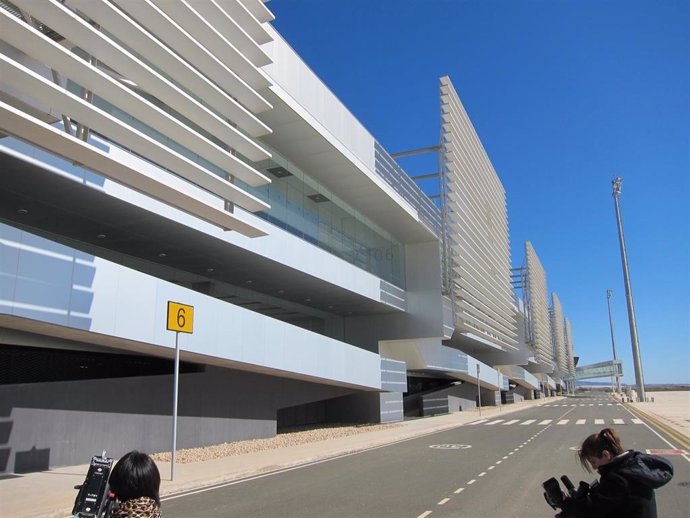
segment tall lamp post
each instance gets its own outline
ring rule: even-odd
[[[627,256],[624,238],[619,200],[619,196],[621,191],[622,177],[617,177],[612,180],[614,204],[616,213],[621,254],[629,321],[632,348],[636,383],[638,391],[638,398],[642,401],[646,401],[646,397],[640,355],[634,308],[627,261]]]
[[[614,366],[616,370],[615,375],[615,388],[616,392],[621,393],[620,379],[616,363],[617,359],[615,342],[613,321],[612,319],[611,304],[612,290],[607,289],[607,297],[608,311],[610,326],[611,337],[613,354]]]

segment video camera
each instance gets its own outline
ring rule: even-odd
[[[565,475],[560,477],[567,491],[567,495],[563,492],[557,479],[553,477],[544,482],[542,485],[545,491],[544,496],[547,503],[554,509],[563,509],[566,499],[578,499],[586,497],[590,490],[590,485],[582,480],[576,488],[567,476]],[[556,516],[566,517],[562,513]]]
[[[91,461],[85,480],[83,484],[74,486],[75,489],[79,490],[72,512],[73,518],[109,518],[114,507],[115,503],[115,496],[110,491],[108,481],[113,462],[112,458],[106,457],[106,451],[103,451],[101,456],[94,456]]]

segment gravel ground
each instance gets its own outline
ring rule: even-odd
[[[313,427],[302,427],[286,429],[280,432],[274,437],[262,439],[254,439],[196,448],[176,450],[176,463],[189,463],[245,454],[259,451],[275,449],[353,435],[402,426],[401,424],[385,424],[346,425],[342,424],[321,425],[317,428]],[[162,452],[151,455],[155,461],[171,462],[171,452]]]

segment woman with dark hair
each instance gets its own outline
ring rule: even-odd
[[[159,493],[160,483],[160,474],[156,465],[149,455],[134,450],[126,454],[117,462],[112,471],[109,479],[110,489],[120,505],[111,513],[113,518],[161,518]]]
[[[613,429],[607,428],[586,438],[578,452],[579,461],[587,471],[598,470],[601,479],[592,485],[586,495],[578,498],[565,498],[562,516],[577,518],[657,518],[657,514],[654,490],[669,482],[673,476],[673,465],[663,458],[631,450],[624,450],[619,436]]]

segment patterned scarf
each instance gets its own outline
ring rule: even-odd
[[[122,502],[120,502],[118,508],[111,513],[112,518],[161,518],[160,507],[153,499],[146,497],[139,497],[141,498],[132,499]]]

